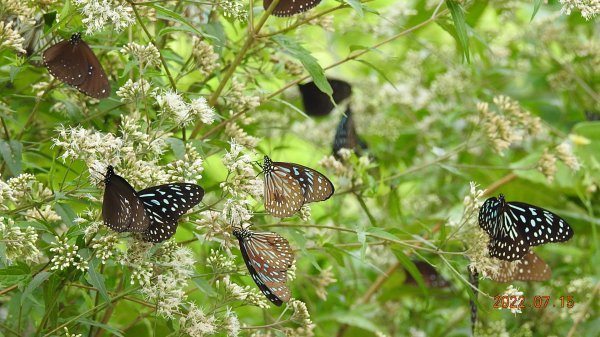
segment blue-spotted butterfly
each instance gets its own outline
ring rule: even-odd
[[[569,240],[573,235],[573,231],[566,221],[555,214],[543,208],[520,202],[507,202],[501,193],[498,198],[492,197],[486,200],[479,211],[479,226],[491,236],[488,246],[490,256],[503,260],[512,261],[522,259],[528,252],[530,246],[535,246],[551,242],[561,242]]]
[[[272,13],[274,16],[283,17],[291,16],[297,14],[307,11],[318,5],[322,0],[280,0]],[[269,7],[273,0],[264,0],[263,5],[265,10]]]
[[[265,200],[264,205],[266,210],[273,215],[281,218],[291,216],[299,210],[306,203],[327,200],[334,192],[334,187],[331,181],[322,174],[310,168],[298,164],[281,162],[272,162],[270,158],[265,155],[264,158],[263,171],[265,176],[264,191],[264,196]]]
[[[43,52],[43,61],[51,74],[63,82],[73,86],[83,93],[94,98],[105,98],[111,95],[111,91],[109,81],[99,61],[91,49],[81,38],[81,34],[77,33],[72,35],[69,40],[64,40],[52,46]]]
[[[536,254],[531,251],[528,252],[522,259],[511,262],[507,261],[501,261],[500,265],[500,269],[498,273],[490,275],[491,279],[497,282],[505,283],[515,281],[544,281],[550,279],[552,274],[550,267]]]
[[[151,242],[161,242],[170,238],[177,231],[178,218],[201,201],[204,195],[204,190],[198,185],[186,183],[175,183],[156,186],[144,189],[138,192],[123,178],[115,173],[112,166],[108,166],[104,180],[105,188],[102,211],[104,222],[108,227],[118,232],[132,232],[141,233],[143,240]]]
[[[313,81],[303,84],[299,84],[299,87],[303,103],[305,114],[312,116],[324,116],[329,114],[333,110],[334,105],[331,101],[332,97],[335,104],[339,104],[350,97],[352,93],[351,85],[347,82],[342,80],[327,78],[328,81],[333,91],[331,98],[326,94],[321,91]]]
[[[351,109],[348,106],[345,113],[342,117],[337,127],[333,144],[333,155],[339,159],[339,155],[338,151],[344,148],[352,150],[358,155],[361,155],[362,151],[367,150],[367,145],[357,134]]]
[[[233,228],[233,235],[238,239],[242,255],[249,272],[252,278],[264,295],[273,303],[279,307],[283,302],[288,302],[291,295],[289,287],[287,285],[287,270],[294,264],[294,254],[287,240],[276,233],[270,232],[256,232],[243,228]]]

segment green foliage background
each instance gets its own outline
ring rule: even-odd
[[[11,187],[5,184],[0,215],[6,226],[35,229],[40,257],[36,262],[8,258],[6,252],[14,244],[4,230],[0,235],[0,336],[38,335],[55,337],[68,331],[89,336],[174,336],[190,334],[182,320],[193,303],[220,320],[227,307],[236,314],[243,327],[239,335],[394,336],[463,336],[471,333],[466,250],[473,244],[452,225],[466,220],[462,205],[471,181],[490,189],[485,197],[502,193],[511,199],[545,207],[565,218],[576,232],[570,242],[540,246],[534,250],[553,268],[552,280],[538,283],[515,282],[530,304],[535,296],[551,296],[551,306],[543,310],[528,308],[518,315],[491,307],[507,285],[480,279],[478,335],[549,336],[596,336],[600,330],[599,281],[600,121],[586,119],[586,111],[600,116],[600,25],[575,13],[565,16],[558,2],[524,1],[325,1],[304,16],[289,18],[265,18],[261,3],[241,1],[243,11],[252,8],[254,31],[248,31],[248,21],[226,15],[226,3],[181,1],[111,2],[137,8],[135,23],[120,32],[110,25],[83,38],[91,45],[109,75],[113,92],[110,98],[95,102],[51,78],[45,67],[36,67],[46,42],[29,57],[20,56],[10,47],[0,43],[1,174],[3,182],[27,172],[36,178],[18,204],[4,197]],[[172,318],[156,314],[156,304],[141,295],[139,284],[129,284],[133,272],[113,257],[103,266],[77,218],[90,209],[95,220],[100,219],[103,184],[89,176],[93,172],[84,160],[61,159],[66,150],[55,144],[60,128],[77,127],[121,136],[124,117],[139,112],[139,127],[152,137],[164,133],[170,148],[159,157],[139,152],[136,161],[152,161],[163,172],[169,163],[183,159],[191,146],[205,162],[200,184],[207,192],[204,202],[182,221],[173,241],[190,248],[197,263],[184,289],[188,296]],[[296,249],[295,279],[288,281],[294,297],[306,303],[315,330],[301,331],[305,324],[286,306],[265,309],[228,297],[218,283],[228,273],[237,284],[253,287],[233,238],[221,232],[197,225],[207,210],[222,211],[227,198],[236,198],[221,191],[221,183],[232,179],[222,162],[231,138],[239,140],[245,136],[225,127],[234,124],[260,141],[244,150],[258,161],[265,153],[275,160],[298,163],[318,169],[332,179],[337,188],[332,199],[311,206],[311,219],[292,217],[281,221],[265,213],[260,199],[248,197],[254,229],[277,231]],[[342,108],[323,118],[306,117],[295,85],[311,78],[328,91],[325,76],[344,79],[353,84],[352,106],[358,132],[368,143],[372,161],[367,167],[355,154],[345,162],[347,176],[318,163],[331,152],[331,143]],[[129,80],[151,80],[153,91],[177,90],[186,101],[205,96],[220,117],[212,126],[195,122],[181,129],[167,117],[150,94],[133,103],[124,103],[114,92]],[[494,152],[493,139],[476,104],[507,95],[524,111],[541,118],[542,135],[513,141],[503,153]],[[79,3],[58,0],[50,5],[22,3],[40,13],[57,13],[59,22],[48,15],[42,36],[65,38],[86,28]],[[51,270],[52,246],[60,237],[77,246],[80,256],[90,262],[88,270]],[[419,287],[405,282],[417,259],[430,262],[452,285],[448,288],[427,288],[417,275]],[[192,36],[199,36],[214,48],[220,65],[208,75],[198,72],[192,60]],[[155,44],[163,57],[159,67],[145,66],[119,50],[127,43]],[[235,271],[215,271],[207,261],[212,249],[234,258]],[[582,168],[573,171],[556,152],[557,145],[568,143]],[[48,206],[61,217],[58,222],[32,218],[27,212]],[[326,285],[327,298],[319,298],[315,290],[328,267],[337,281]],[[546,153],[555,160],[556,173],[540,172],[539,161]],[[242,84],[242,96],[260,98],[260,106],[243,105],[232,84]],[[140,243],[124,233],[114,249],[123,252]],[[9,1],[0,0],[1,20],[12,21]],[[560,308],[560,296],[573,296],[575,308]],[[131,162],[122,162],[125,172],[140,170]],[[137,189],[150,185],[148,180],[132,180]],[[220,322],[213,335],[228,334]],[[95,237],[102,237],[110,232],[102,225]],[[39,183],[52,193],[37,193]],[[151,254],[161,247],[148,247]]]

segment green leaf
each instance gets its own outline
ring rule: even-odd
[[[542,0],[534,0],[534,9],[532,15],[530,19],[530,22],[533,21],[533,20],[541,6],[542,2]]]
[[[110,298],[105,286],[104,277],[97,270],[99,262],[98,258],[95,257],[90,260],[88,270],[88,277],[86,278],[90,284],[96,288],[101,296],[105,302],[110,302]]]
[[[333,94],[333,90],[330,85],[325,76],[324,71],[317,61],[317,59],[312,56],[309,51],[304,48],[294,40],[282,35],[277,35],[272,38],[277,44],[283,48],[285,52],[300,61],[311,76],[315,84],[321,91],[329,96],[332,101],[331,95]]]
[[[396,257],[400,263],[410,275],[414,278],[424,295],[424,298],[427,299],[429,298],[429,292],[425,284],[421,274],[414,263],[410,259],[403,251],[403,249],[398,247],[393,247],[392,249]]]
[[[24,301],[28,299],[30,299],[29,298],[33,292],[35,290],[46,280],[47,280],[51,273],[45,271],[41,271],[43,272],[38,273],[29,283],[23,292],[22,296],[21,297],[21,305],[23,305]]]
[[[394,82],[389,79],[383,71],[374,65],[364,60],[358,59],[354,60],[361,63],[362,63],[368,66],[374,70],[386,81],[395,89],[398,90],[398,88],[396,87]]]
[[[364,14],[361,2],[357,0],[344,0],[344,2],[345,2],[349,5],[357,12],[360,17],[363,17],[364,15]]]
[[[158,5],[152,4],[145,4],[149,7],[156,9],[157,13],[161,14],[174,21],[181,23],[182,25],[186,26],[193,32],[201,36],[204,36],[204,33],[195,28],[194,26],[187,21],[184,17],[177,13]]]
[[[180,139],[172,137],[169,137],[165,142],[170,145],[171,148],[176,158],[180,160],[184,159],[184,158],[186,151],[184,142]]]
[[[124,336],[122,331],[112,326],[94,321],[88,319],[82,318],[81,318],[76,321],[84,325],[93,326],[98,327],[108,332],[112,335],[120,337]]]
[[[21,164],[22,154],[22,144],[16,140],[12,140],[8,142],[4,140],[0,140],[0,152],[8,169],[13,176],[17,176],[21,174],[22,170]]]
[[[379,329],[372,319],[368,318],[364,313],[344,312],[338,312],[333,316],[336,321],[352,326],[357,327],[375,333],[379,331]]]
[[[467,24],[465,20],[464,13],[462,7],[454,0],[446,0],[447,7],[448,7],[451,13],[456,31],[459,42],[463,50],[465,58],[469,63],[470,61],[469,44],[467,30]]]
[[[73,219],[74,219],[76,215],[75,214],[69,205],[66,204],[56,203],[55,202],[54,209],[56,212],[61,218],[69,227],[73,226]]]
[[[395,242],[397,242],[401,240],[396,236],[388,232],[381,228],[377,227],[371,227],[366,231],[370,234],[376,236],[380,238],[386,239]]]

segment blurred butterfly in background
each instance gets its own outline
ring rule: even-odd
[[[319,4],[322,0],[280,0],[272,13],[274,16],[283,17],[291,16],[297,14],[308,11]],[[264,0],[263,6],[266,11],[271,4],[273,0]]]
[[[22,45],[25,50],[25,53],[19,55],[21,56],[29,58],[29,62],[35,66],[43,66],[43,62],[31,59],[32,56],[37,56],[41,49],[42,49],[49,45],[52,38],[51,34],[45,35],[44,32],[45,28],[50,28],[56,20],[56,11],[44,14],[38,13],[32,18],[27,18],[23,21],[17,16],[7,19],[14,23],[15,30],[19,32],[24,41],[23,41]]]
[[[339,159],[339,151],[343,148],[352,150],[359,156],[368,149],[367,145],[357,134],[352,113],[351,108],[348,106],[337,127],[333,143],[333,154],[335,158]]]
[[[597,113],[592,111],[586,110],[588,111],[585,111],[586,120],[589,121],[600,121],[600,114]]]
[[[113,166],[108,166],[104,181],[105,185],[102,212],[105,225],[118,232],[130,232],[141,233],[143,241],[158,243],[167,240],[175,234],[179,219],[182,215],[201,201],[204,195],[204,190],[198,185],[187,183],[173,183],[151,187],[137,192],[124,178],[114,173]]]
[[[439,274],[435,268],[428,263],[423,261],[413,261],[423,278],[425,285],[432,288],[444,288],[449,287],[450,283]],[[405,282],[412,285],[417,286],[418,284],[417,282],[411,274],[407,273]]]
[[[334,187],[331,181],[322,174],[310,168],[298,164],[281,162],[274,162],[265,154],[262,168],[265,176],[264,187],[265,209],[273,215],[281,218],[290,216],[294,214],[306,203],[327,200],[334,192]]]
[[[529,251],[529,246],[535,246],[551,242],[563,242],[569,240],[573,235],[573,231],[566,221],[555,214],[543,208],[520,202],[506,202],[502,193],[498,198],[492,197],[486,200],[480,209],[479,216],[479,226],[491,236],[488,246],[490,256],[503,260],[512,261],[522,259]]]
[[[490,275],[491,279],[497,282],[505,283],[515,281],[544,281],[550,279],[552,274],[550,267],[537,255],[530,250],[529,253],[519,260],[511,262],[505,261],[501,261],[500,270],[496,275]]]
[[[249,272],[252,278],[264,295],[273,303],[278,306],[285,302],[289,301],[291,294],[289,287],[287,285],[287,270],[293,265],[294,259],[294,254],[287,240],[278,234],[271,232],[255,232],[242,228],[233,228],[233,235],[238,239],[242,255]]]
[[[69,40],[64,40],[48,48],[43,54],[43,61],[51,74],[63,82],[75,87],[81,92],[91,97],[100,99],[110,96],[111,90],[106,74],[99,61],[91,49],[81,38],[81,34],[77,33],[72,35]]]
[[[299,84],[299,88],[304,107],[304,110],[307,115],[314,116],[324,116],[330,113],[335,106],[331,101],[330,97],[319,89],[313,81],[303,84]],[[327,78],[328,81],[333,90],[332,97],[335,103],[339,104],[350,97],[352,93],[352,89],[350,84],[342,80]]]

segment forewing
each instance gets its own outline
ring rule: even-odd
[[[323,116],[329,114],[335,106],[331,101],[330,97],[319,89],[313,81],[303,84],[299,84],[299,88],[305,111],[307,115],[314,116]],[[348,98],[352,93],[350,84],[342,80],[332,79],[327,79],[333,90],[332,97],[335,103],[338,104]]]
[[[99,99],[108,97],[111,93],[110,85],[107,76],[98,59],[88,45],[84,42],[80,41],[78,46],[81,50],[85,58],[88,65],[87,78],[84,82],[76,86],[76,88],[88,96]]]
[[[272,165],[282,171],[284,171],[300,184],[304,198],[303,203],[327,200],[334,192],[334,187],[331,181],[322,174],[315,170],[298,164],[279,162],[274,162]]]
[[[276,16],[283,17],[290,16],[301,13],[307,11],[312,8],[319,4],[322,0],[281,0],[277,5],[272,14]],[[269,7],[273,0],[264,0],[263,5],[265,10]]]
[[[527,241],[530,246],[535,246],[551,242],[563,242],[569,240],[574,234],[572,229],[567,222],[555,214],[545,209],[524,203],[518,202],[508,202],[507,212],[510,213],[512,218],[519,222],[518,226],[520,231]]]
[[[204,195],[204,191],[199,185],[184,183],[173,183],[152,187],[142,190],[137,193],[138,197],[142,201],[147,214],[150,220],[150,225],[143,235],[144,240],[154,242],[161,242],[170,238],[176,231],[178,223],[178,219],[191,208],[198,204],[202,199]]]
[[[281,218],[290,216],[297,212],[302,206],[304,202],[303,192],[299,182],[294,178],[290,170],[284,167],[273,165],[273,169],[269,172],[265,172],[265,186],[264,190],[265,208],[269,213]]]
[[[78,86],[82,84],[87,80],[89,65],[81,47],[80,49],[81,41],[75,44],[70,42],[70,40],[64,40],[47,49],[43,54],[43,60],[50,73],[55,77],[66,83],[74,86]]]
[[[108,184],[106,184],[103,200],[102,214],[105,225],[118,232],[130,231],[133,232],[144,232],[150,224],[150,220],[147,216],[142,203],[139,199],[131,185],[123,178],[117,175],[112,175]]]

